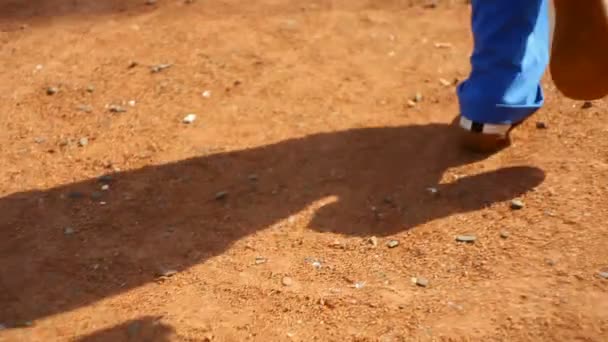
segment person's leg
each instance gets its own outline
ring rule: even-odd
[[[592,100],[604,97],[608,94],[608,0],[586,0],[582,1],[566,0],[554,0],[555,10],[555,30],[551,61],[551,74],[554,82],[558,89],[567,97],[579,100]]]
[[[509,144],[508,134],[512,126],[520,123],[539,109],[543,104],[544,100],[540,82],[549,62],[550,34],[548,7],[548,0],[472,0],[472,28],[474,40],[474,49],[471,59],[471,74],[457,89],[461,114],[461,127],[470,132],[465,141],[469,147],[479,150],[494,150]]]

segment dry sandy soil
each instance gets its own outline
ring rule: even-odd
[[[515,133],[515,146],[491,156],[472,155],[458,149],[450,124],[458,112],[454,84],[467,76],[471,42],[467,1],[441,1],[431,9],[423,1],[375,0],[194,0],[161,0],[150,6],[143,0],[0,0],[0,341],[600,341],[605,341],[608,330],[608,282],[600,273],[608,270],[608,105],[601,100],[587,106],[562,98],[546,76],[547,105]],[[458,243],[456,236],[474,233],[475,243]],[[514,197],[525,201],[523,210],[510,209]],[[194,124],[181,122],[188,113],[198,114]],[[171,64],[169,68],[151,71],[158,64]],[[392,249],[386,245],[393,239],[400,243]]]

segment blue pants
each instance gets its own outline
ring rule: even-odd
[[[511,124],[516,123],[533,114],[543,105],[544,97],[540,82],[549,62],[550,40],[550,27],[548,9],[548,0],[472,0],[472,27],[474,42],[474,49],[471,59],[471,72],[468,79],[457,88],[461,115],[472,121],[490,124]]]

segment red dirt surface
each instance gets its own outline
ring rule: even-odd
[[[604,341],[608,332],[608,281],[599,275],[608,268],[608,136],[607,105],[600,100],[589,107],[561,97],[547,76],[547,106],[514,133],[514,146],[493,156],[472,155],[459,150],[450,124],[458,112],[453,81],[466,77],[471,44],[466,1],[441,1],[432,9],[422,1],[335,0],[331,1],[256,0],[159,1],[154,6],[139,1],[0,0],[0,192],[0,341]],[[457,243],[456,236],[473,233],[478,239],[472,244]],[[523,210],[509,208],[514,197],[525,201]],[[198,114],[192,125],[181,122],[188,113]],[[154,74],[149,68],[165,63],[172,66]],[[415,277],[428,279],[426,288],[413,284]],[[126,112],[112,113],[108,105],[124,106]],[[389,240],[399,240],[396,248],[386,247]],[[547,129],[537,129],[536,121],[545,122]]]

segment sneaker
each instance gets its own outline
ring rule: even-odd
[[[472,121],[460,115],[459,121],[459,129],[461,133],[460,139],[463,147],[471,151],[481,153],[494,153],[510,146],[511,144],[510,134],[512,130],[523,122],[523,121],[516,124],[485,124]]]
[[[554,7],[555,23],[550,64],[551,76],[556,86],[565,96],[577,100],[595,100],[608,95],[608,1],[602,0],[587,0],[583,1],[563,0],[554,0]]]

